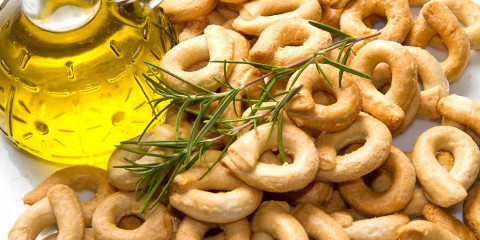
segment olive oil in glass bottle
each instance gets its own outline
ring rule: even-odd
[[[152,8],[139,0],[5,0],[0,1],[0,129],[17,146],[38,157],[56,162],[70,164],[91,164],[105,166],[110,154],[119,142],[140,135],[153,117],[163,106],[152,107],[148,100],[156,97],[141,74],[150,74],[145,62],[159,64],[165,52],[169,50],[175,42],[173,29],[159,8]],[[156,121],[163,121],[162,116]]]

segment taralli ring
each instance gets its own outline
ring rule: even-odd
[[[88,201],[82,203],[82,209],[86,227],[90,226],[93,214],[98,205],[109,195],[116,191],[114,187],[107,181],[107,173],[105,170],[91,166],[85,165],[78,165],[64,168],[56,172],[46,179],[34,189],[25,195],[23,199],[25,204],[32,205],[47,196],[49,189],[58,184],[63,184],[68,186],[77,191],[88,190],[95,193],[95,197]]]
[[[303,85],[303,87],[298,94],[294,96],[286,106],[287,114],[298,127],[305,127],[321,131],[336,132],[344,129],[351,125],[355,120],[360,112],[361,106],[361,95],[357,85],[347,80],[342,81],[342,86],[340,87],[338,81],[339,72],[337,68],[322,63],[320,66],[325,74],[334,86],[330,87],[327,83],[323,75],[319,73],[315,65],[308,66],[297,79],[295,72],[288,83],[288,88]],[[330,105],[324,105],[316,103],[313,96],[317,91],[324,91],[334,96],[336,102]],[[295,84],[293,81],[296,80]]]
[[[402,125],[405,125],[406,113],[411,106],[413,100],[419,90],[417,75],[417,68],[413,57],[405,47],[395,42],[380,40],[376,40],[368,43],[358,51],[357,55],[352,60],[351,67],[367,74],[372,74],[377,65],[384,62],[389,65],[392,72],[391,88],[385,95],[377,90],[372,80],[349,74],[348,79],[357,84],[360,89],[362,97],[362,111],[369,113],[387,125],[390,130],[394,131]]]
[[[262,31],[269,26],[282,19],[287,19],[302,18],[302,19],[318,21],[323,13],[320,5],[317,0],[296,0],[288,1],[264,0],[262,1],[251,1],[243,5],[239,12],[239,17],[236,18],[232,24],[234,30],[249,35],[259,36]]]
[[[319,166],[318,156],[312,138],[295,126],[290,124],[284,124],[282,127],[282,140],[285,152],[293,157],[293,163],[281,165],[267,164],[258,161],[262,153],[278,147],[278,126],[272,126],[272,122],[260,126],[246,133],[239,138],[231,145],[227,151],[227,155],[222,159],[222,163],[226,165],[237,176],[248,184],[258,189],[273,192],[285,192],[297,190],[303,188],[313,181],[318,170]]]
[[[163,0],[160,5],[164,10],[168,18],[172,23],[185,22],[195,20],[200,17],[205,16],[214,9],[217,4],[217,0]]]
[[[390,187],[387,191],[377,192],[369,189],[362,178],[357,179],[345,182],[339,183],[339,189],[344,200],[353,208],[363,214],[367,215],[380,216],[394,213],[404,208],[412,197],[415,187],[416,178],[415,174],[415,170],[409,159],[399,149],[392,147],[389,157],[387,159],[379,168],[386,170],[391,176],[392,182]]]
[[[292,215],[300,222],[305,229],[309,237],[316,239],[331,239],[346,240],[350,239],[348,235],[339,223],[338,223],[330,216],[320,209],[311,204],[306,204],[304,205],[299,205],[292,211]]]
[[[144,203],[143,199],[137,199],[135,193],[120,192],[116,192],[105,199],[98,207],[94,214],[92,225],[94,231],[95,239],[101,240],[106,239],[112,240],[143,239],[148,240],[152,239],[159,240],[170,240],[172,236],[172,220],[170,215],[164,206],[160,203],[151,208],[148,206],[144,213],[139,213]],[[138,228],[131,230],[122,229],[117,226],[118,223],[122,217],[134,215],[143,219],[144,223]]]
[[[316,139],[315,143],[320,161],[330,163],[319,170],[316,177],[316,180],[324,181],[339,182],[347,181],[359,178],[379,167],[387,158],[390,153],[392,141],[392,137],[390,132],[386,126],[378,120],[368,115],[361,113],[353,124],[343,131],[332,133],[323,133]],[[355,151],[344,155],[339,155],[340,150],[352,144],[363,143],[365,144]]]
[[[400,240],[411,240],[415,239],[430,240],[449,239],[454,240],[461,240],[456,235],[444,228],[438,225],[428,221],[422,220],[417,220],[409,223],[399,229],[398,230],[399,237],[397,238]]]
[[[474,240],[476,238],[472,231],[462,222],[450,214],[445,210],[433,204],[429,204],[424,207],[423,211],[423,215],[425,219],[440,226],[453,233],[461,239],[470,239]]]
[[[407,36],[413,24],[413,18],[407,1],[387,0],[359,0],[355,1],[351,1],[344,9],[340,19],[340,29],[346,33],[355,36],[363,36],[375,33],[378,30],[371,29],[366,26],[362,20],[372,15],[386,16],[387,20],[386,26],[380,30],[381,35],[372,38],[365,42],[368,42],[377,39],[387,40],[402,43]]]
[[[208,169],[208,166],[193,166],[188,170],[176,176],[173,181],[171,187],[171,193],[169,199],[170,203],[173,207],[194,218],[205,222],[222,223],[226,223],[236,221],[249,215],[260,205],[262,198],[262,193],[261,191],[249,186],[237,178],[226,168],[220,164],[216,164],[207,175],[203,176]],[[220,154],[220,151],[206,151],[205,160],[199,160],[199,162],[207,161],[211,164],[215,161]],[[221,191],[220,193],[210,192],[208,191]]]
[[[282,193],[274,194],[275,198],[289,202],[293,205],[310,203],[318,206],[323,204],[330,200],[332,196],[333,192],[333,184],[329,182],[315,181],[304,188],[300,190],[291,192]],[[278,164],[282,164],[280,159]]]
[[[361,240],[384,239],[397,239],[398,235],[397,230],[409,222],[408,216],[401,214],[391,214],[393,215],[388,215],[374,218],[359,220],[353,222],[351,226],[346,227],[345,230],[348,234],[351,239]]]
[[[45,197],[38,201],[25,211],[17,220],[9,232],[8,239],[12,240],[21,239],[36,239],[36,238],[44,228],[56,223],[59,230],[58,239],[62,239],[83,240],[85,226],[83,220],[82,207],[78,198],[74,190],[65,185],[57,184],[57,185],[50,187]]]
[[[340,28],[340,18],[343,12],[343,6],[342,8],[334,9],[336,8],[330,6],[322,5],[322,17],[319,22],[327,25],[332,26],[338,29]]]
[[[249,54],[249,60],[255,62],[263,63],[276,66],[286,66],[304,59],[308,57],[312,57],[314,53],[326,47],[331,44],[331,35],[327,32],[319,29],[309,24],[307,20],[301,19],[293,19],[289,20],[283,20],[269,26],[261,33],[257,41],[253,46]],[[272,38],[277,40],[272,42]]]
[[[449,94],[449,83],[439,62],[427,51],[417,47],[407,47],[407,48],[413,57],[417,66],[419,78],[422,82],[423,88],[421,95],[420,105],[418,110],[418,114],[431,119],[438,118],[440,114],[437,108],[438,102]]]
[[[422,48],[425,48],[432,37],[438,33],[442,38],[445,44],[448,48],[448,57],[441,64],[447,78],[451,82],[457,80],[461,75],[469,62],[470,56],[470,44],[467,36],[465,32],[461,27],[452,11],[449,10],[447,6],[440,1],[430,1],[422,7],[421,14],[423,17],[416,20],[412,29],[409,35],[405,41],[406,45],[414,46]]]
[[[179,77],[197,86],[201,86],[209,90],[214,91],[222,85],[215,79],[222,80],[225,78],[224,73],[229,74],[233,68],[233,64],[226,64],[209,62],[209,60],[234,60],[234,41],[227,29],[216,25],[210,25],[205,28],[203,35],[192,38],[177,45],[165,54],[162,60],[161,67],[169,71]],[[200,90],[187,83],[180,80],[168,73],[162,72],[162,76],[164,80],[178,89],[186,93],[190,93],[194,94],[200,92]],[[205,61],[209,63],[203,67],[194,65],[200,65]],[[188,55],[188,59],[184,57]]]
[[[203,240],[205,235],[208,231],[217,227],[221,228],[224,231],[212,237],[215,238],[224,239],[239,240],[250,239],[251,232],[248,220],[245,217],[237,221],[223,224],[217,224],[204,222],[196,220],[187,216],[186,215],[181,222],[176,234],[175,239]]]
[[[467,196],[467,190],[472,184],[478,176],[480,163],[480,152],[476,144],[469,135],[456,128],[447,126],[438,126],[429,129],[419,136],[414,146],[412,160],[414,166],[419,180],[428,199],[435,204],[444,207],[448,207],[461,201]],[[455,159],[454,165],[450,171],[445,170],[438,162],[435,155],[440,150],[451,152]]]
[[[480,6],[473,1],[469,0],[440,0],[440,2],[444,3],[453,13],[460,22],[465,25],[464,30],[469,40],[471,49],[480,50]],[[432,45],[436,44],[433,46],[438,47],[435,45],[440,44],[439,48],[445,48],[445,47],[442,41],[438,36],[434,36],[431,40]]]
[[[447,97],[446,97],[439,101],[438,105],[438,109],[443,117],[454,121],[467,126],[472,129],[477,133],[480,133],[480,119],[478,114],[480,111],[480,104],[473,101],[473,100],[457,95],[453,94]]]
[[[261,232],[266,233],[270,235],[276,239],[298,239],[307,240],[308,236],[304,228],[296,218],[290,214],[290,206],[285,202],[273,201],[269,201],[263,203],[258,209],[253,216],[252,221],[252,230],[254,233]]]
[[[134,191],[137,187],[137,183],[140,178],[140,176],[129,171],[123,168],[116,168],[119,166],[123,166],[128,164],[127,160],[133,161],[140,164],[156,163],[164,161],[159,157],[140,154],[120,148],[116,148],[110,157],[107,169],[109,182],[119,189],[125,191]],[[173,140],[175,137],[175,128],[168,124],[163,124],[163,125],[155,127],[155,131],[151,133],[148,133],[143,136],[141,141],[162,141]],[[165,150],[159,148],[139,145],[135,144],[122,144],[122,147],[133,149],[136,151],[160,154],[165,153]],[[138,136],[130,141],[139,141]]]

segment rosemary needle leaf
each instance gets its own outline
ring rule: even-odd
[[[320,29],[336,35],[341,37],[348,38],[352,37],[351,35],[347,34],[344,32],[334,27],[320,23],[321,22],[312,21],[308,21],[309,24]]]
[[[329,86],[333,88],[333,84],[332,83],[328,77],[323,70],[318,62],[315,62],[315,65],[318,72],[321,73],[325,80],[327,82]]]
[[[327,57],[323,56],[322,55],[322,59],[329,64],[339,69],[350,73],[367,79],[371,79],[372,77],[369,75],[362,72],[356,70],[345,65],[329,59]]]

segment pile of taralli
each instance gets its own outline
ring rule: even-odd
[[[301,91],[287,104],[282,129],[282,141],[289,162],[283,163],[278,156],[278,127],[269,122],[241,132],[221,160],[205,177],[201,178],[221,151],[210,150],[188,170],[175,176],[166,197],[158,204],[140,214],[142,199],[136,199],[135,189],[139,176],[117,166],[128,164],[127,159],[143,163],[160,162],[156,157],[139,155],[119,148],[111,155],[107,171],[89,166],[74,166],[59,170],[26,195],[23,200],[30,206],[18,219],[10,230],[9,239],[34,239],[45,227],[56,223],[60,231],[47,239],[315,239],[480,239],[480,185],[475,184],[480,168],[480,104],[467,98],[449,93],[449,83],[458,79],[468,65],[471,50],[480,50],[480,7],[471,0],[290,0],[165,0],[160,4],[176,29],[180,43],[164,55],[161,67],[213,92],[223,87],[218,79],[227,79],[231,86],[240,86],[265,73],[247,64],[218,64],[208,60],[247,60],[270,65],[286,66],[308,57],[332,43],[332,35],[309,24],[308,19],[333,26],[352,36],[361,37],[380,31],[380,35],[356,43],[348,62],[349,67],[373,76],[372,80],[345,73],[340,87],[338,81],[338,69],[326,64],[321,64],[324,74],[320,74],[314,63],[306,68],[295,83],[286,78],[272,91],[282,91],[294,84],[303,84]],[[420,134],[412,152],[406,153],[392,145],[392,137],[406,129],[415,118],[429,119],[442,123]],[[174,129],[177,109],[168,110],[166,122],[144,137],[148,140],[171,140],[175,138]],[[186,93],[197,94],[196,89],[165,73],[162,79]],[[429,44],[448,52],[448,57],[440,63],[424,48]],[[463,222],[450,215],[445,209],[463,201]],[[95,192],[97,197],[82,204],[74,192],[86,189]],[[192,119],[186,116],[181,123],[180,135],[185,138],[190,135]],[[147,152],[165,152],[170,150],[156,147],[147,148],[137,145],[131,146]],[[258,96],[262,82],[248,88],[250,97]],[[386,26],[380,30],[371,29],[379,19],[386,19]],[[414,22],[410,6],[422,7],[418,17]],[[336,59],[337,49],[328,53],[331,59]],[[332,80],[333,88],[326,83],[325,76]],[[248,109],[236,106],[240,114]],[[238,114],[230,110],[224,115]]]

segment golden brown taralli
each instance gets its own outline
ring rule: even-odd
[[[413,149],[413,163],[419,180],[428,199],[433,203],[443,207],[448,207],[461,201],[467,196],[467,190],[473,183],[478,176],[480,163],[480,152],[477,145],[468,134],[456,128],[447,126],[437,126],[427,130],[418,137]],[[436,153],[441,150],[451,152],[455,158],[455,162],[451,170],[448,171],[441,167],[436,158]]]
[[[259,232],[267,233],[272,236],[276,239],[285,240],[289,239],[308,240],[308,236],[304,228],[296,218],[290,214],[290,206],[286,202],[272,201],[267,201],[262,204],[258,209],[253,216],[252,221],[252,230],[254,233]]]
[[[293,97],[286,107],[288,116],[293,120],[297,126],[321,131],[334,132],[342,130],[350,126],[355,120],[360,112],[361,106],[361,95],[357,85],[347,80],[342,81],[341,88],[338,83],[338,78],[339,72],[337,68],[324,64],[320,65],[328,79],[333,84],[333,88],[329,86],[324,76],[318,72],[315,65],[312,64],[305,69],[297,79],[296,77],[299,72],[296,72],[290,79],[287,88],[292,88],[303,84],[303,87],[297,95]],[[314,96],[316,92],[326,92],[334,97],[336,100],[333,104],[327,105],[320,104],[315,101]]]
[[[49,189],[58,184],[66,185],[77,191],[91,191],[95,193],[95,197],[87,201],[82,203],[82,210],[86,226],[89,227],[91,224],[93,214],[98,205],[109,195],[115,192],[116,190],[109,182],[107,178],[107,173],[105,170],[95,167],[87,165],[80,165],[76,166],[72,166],[61,169],[51,175],[35,188],[26,194],[23,199],[25,204],[32,205],[47,196]]]
[[[466,34],[459,24],[455,16],[445,4],[439,1],[431,1],[424,5],[421,11],[422,18],[417,18],[411,31],[405,42],[406,45],[415,46],[425,48],[432,37],[438,33],[442,38],[445,44],[448,48],[448,58],[441,62],[442,67],[449,82],[453,82],[459,78],[468,64],[470,57],[470,44]]]
[[[320,5],[317,0],[297,0],[287,1],[265,0],[260,1],[256,0],[245,3],[239,11],[239,16],[232,23],[234,30],[247,35],[259,36],[264,29],[273,24],[281,20],[299,18],[310,20],[319,21],[322,15],[322,10]]]
[[[392,177],[392,184],[388,190],[380,192],[376,192],[368,188],[363,179],[359,178],[354,180],[339,183],[339,189],[344,200],[353,208],[365,215],[370,216],[381,216],[394,213],[404,208],[412,197],[415,187],[416,178],[415,174],[415,170],[409,159],[398,149],[393,146],[387,160],[379,167],[389,172]]]

